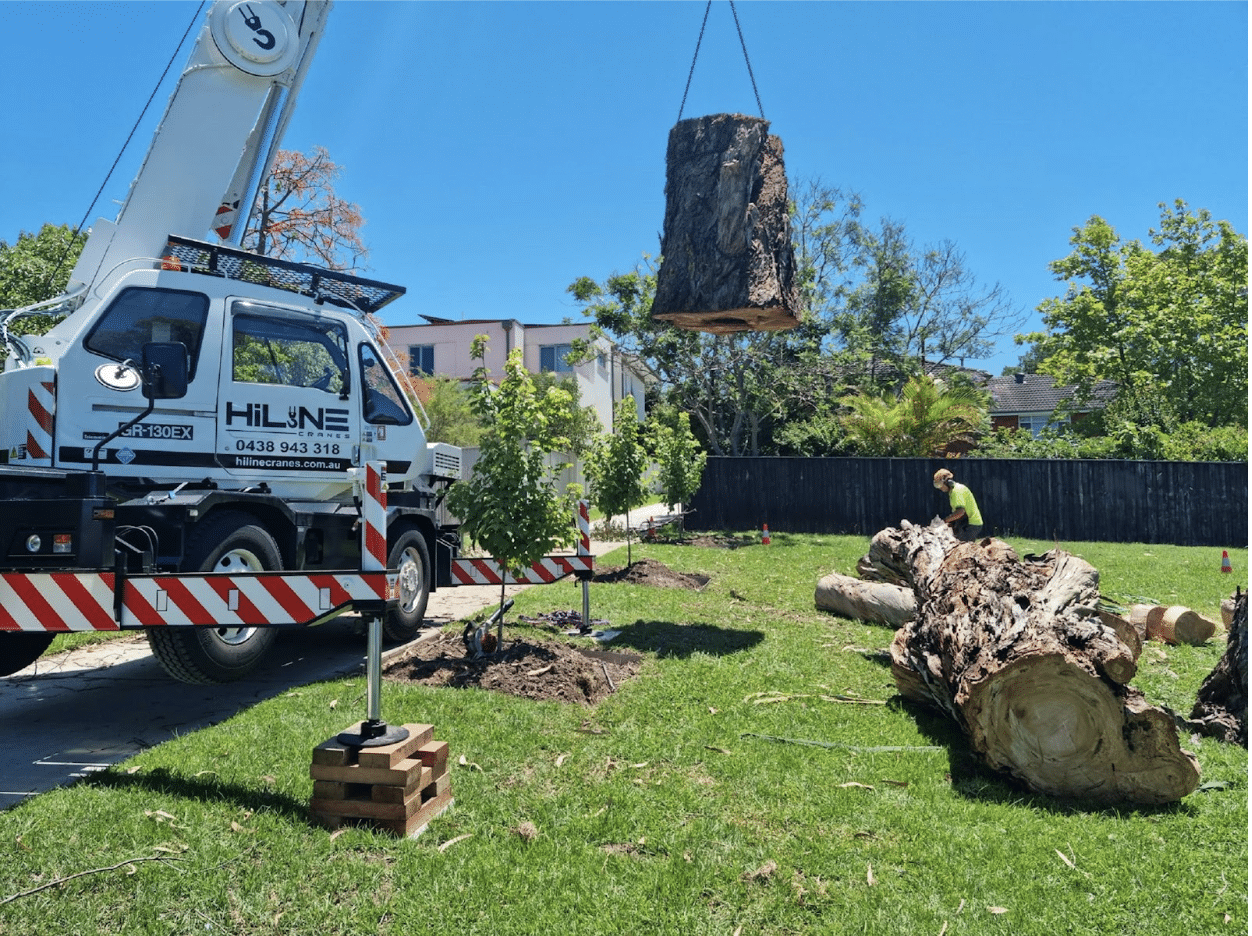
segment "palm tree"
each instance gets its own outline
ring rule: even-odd
[[[944,455],[954,443],[972,443],[982,429],[986,419],[986,405],[980,391],[965,383],[950,385],[925,375],[911,377],[898,396],[855,393],[841,398],[840,403],[848,410],[840,418],[846,441],[859,455],[886,457],[932,457]]]

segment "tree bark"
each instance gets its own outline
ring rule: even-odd
[[[857,620],[869,621],[897,628],[914,618],[916,609],[916,599],[911,589],[895,584],[865,581],[836,573],[830,573],[819,580],[815,593],[816,608]]]
[[[926,527],[909,524],[880,532],[872,542],[870,555],[879,566],[903,575],[917,595],[918,616],[899,630],[891,647],[892,667],[899,691],[908,698],[933,705],[950,715],[967,733],[974,751],[992,767],[1015,776],[1036,792],[1101,804],[1128,802],[1151,804],[1173,802],[1195,789],[1200,777],[1196,757],[1180,749],[1174,718],[1127,685],[1137,669],[1138,640],[1131,625],[1098,611],[1098,572],[1083,560],[1059,550],[1019,559],[1008,545],[991,537],[975,543],[958,543],[941,520]]]
[[[1236,594],[1225,653],[1201,685],[1188,727],[1229,743],[1237,743],[1248,748],[1248,594]]]
[[[651,316],[685,329],[722,334],[748,330],[782,330],[798,325],[798,302],[793,283],[795,265],[781,140],[768,134],[769,123],[762,119],[732,114],[718,114],[678,122],[670,133],[667,154],[666,208],[662,241],[662,259]]]

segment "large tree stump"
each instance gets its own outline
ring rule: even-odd
[[[662,258],[651,317],[670,322],[680,328],[721,334],[749,330],[781,330],[798,324],[798,302],[793,283],[795,268],[781,140],[768,134],[768,121],[735,114],[718,114],[679,122],[670,132],[667,153],[666,209],[662,239]]]
[[[1015,776],[1036,792],[1100,804],[1172,802],[1192,791],[1200,780],[1196,757],[1181,749],[1172,715],[1147,703],[1140,692],[1126,685],[1136,672],[1138,643],[1132,627],[1103,619],[1098,609],[1098,572],[1083,560],[1059,550],[1020,560],[1004,542],[990,538],[975,543],[957,543],[940,520],[925,528],[904,522],[901,529],[881,531],[870,547],[883,566],[901,570],[918,596],[918,616],[899,630],[891,647],[892,667],[898,689],[905,697],[933,705],[950,715],[967,733],[974,751],[992,767]]]
[[[1236,594],[1225,653],[1212,672],[1206,677],[1199,690],[1188,727],[1229,743],[1237,743],[1248,748],[1248,594]]]

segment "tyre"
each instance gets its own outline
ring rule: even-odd
[[[395,642],[405,642],[416,636],[422,625],[430,591],[431,567],[428,548],[424,537],[419,530],[408,528],[399,533],[389,552],[387,567],[398,571],[398,602],[384,616],[383,631],[385,638]]]
[[[277,638],[277,629],[249,627],[175,627],[146,629],[152,651],[165,670],[176,679],[191,684],[215,684],[236,681],[253,671]],[[189,535],[183,566],[184,571],[249,572],[282,570],[281,553],[273,537],[248,513],[229,511],[209,517],[196,525]]]
[[[11,675],[31,664],[42,655],[54,638],[55,634],[42,632],[2,632],[0,636],[0,677]]]

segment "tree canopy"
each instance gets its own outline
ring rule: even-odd
[[[619,401],[615,409],[614,430],[599,437],[586,458],[584,469],[590,484],[590,496],[593,503],[609,517],[620,515],[626,516],[628,557],[628,565],[631,564],[629,511],[646,503],[649,497],[648,485],[644,477],[647,466],[647,455],[641,440],[635,400],[629,396]]]
[[[0,239],[0,308],[13,309],[25,307],[51,298],[63,291],[86,240],[85,235],[74,233],[68,225],[44,224],[36,234],[22,231],[12,244]]]
[[[1123,240],[1111,224],[1097,215],[1073,230],[1071,254],[1048,265],[1057,278],[1068,283],[1065,295],[1045,300],[1039,307],[1047,330],[1018,337],[1020,342],[1030,342],[1040,371],[1055,376],[1060,384],[1078,384],[1080,403],[1099,379],[1117,381],[1120,416],[1133,423],[1169,428],[1172,424],[1196,421],[1211,427],[1247,424],[1248,362],[1247,239],[1225,221],[1214,221],[1207,210],[1191,211],[1183,200],[1176,200],[1172,206],[1160,203],[1160,226],[1149,231],[1151,246]]]
[[[939,457],[958,450],[953,446],[972,444],[986,423],[986,401],[984,395],[967,382],[948,385],[929,376],[919,375],[910,378],[898,395],[856,392],[840,400],[847,408],[840,420],[846,434],[845,443],[855,454],[882,457]]]
[[[575,533],[572,521],[574,492],[556,490],[555,471],[546,464],[547,453],[566,450],[569,441],[554,431],[569,403],[564,391],[555,386],[540,395],[523,365],[521,349],[514,349],[507,358],[504,377],[498,387],[492,385],[483,366],[477,370],[472,405],[484,428],[479,457],[468,480],[457,481],[449,488],[446,500],[449,509],[462,520],[462,530],[505,569],[515,572],[536,562],[557,547],[572,544]],[[473,357],[484,361],[486,353],[486,335],[474,338]]]
[[[301,262],[309,262],[334,270],[361,270],[370,254],[360,231],[365,223],[359,206],[336,195],[335,184],[342,174],[342,167],[332,161],[324,147],[315,147],[311,156],[289,150],[278,150],[267,182],[260,190],[241,243],[244,248],[262,255]]]
[[[36,235],[22,231],[12,245],[0,239],[0,309],[20,309],[53,298],[64,290],[86,240],[84,235],[74,233],[67,225],[45,224]],[[56,323],[57,317],[29,312],[11,321],[8,326],[13,335],[43,334]],[[0,362],[7,357],[8,347],[0,342]]]

